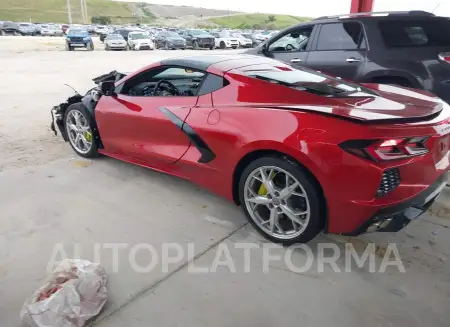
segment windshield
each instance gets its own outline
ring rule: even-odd
[[[22,23],[18,25],[21,25],[19,26],[26,27],[31,26],[31,24],[26,23]]]
[[[119,39],[123,39],[123,37],[121,35],[117,34],[111,34],[107,36],[107,39],[115,39],[115,40]]]
[[[205,31],[201,30],[192,30],[189,32],[193,35],[207,35],[209,34]]]
[[[345,82],[340,79],[323,74],[312,72],[305,70],[300,70],[286,67],[281,70],[269,69],[259,70],[248,68],[243,72],[248,76],[269,82],[287,86],[301,91],[305,91],[319,95],[330,96],[340,96],[347,95],[361,91],[362,88],[358,85]],[[364,89],[364,92],[373,93],[372,91]]]
[[[129,38],[134,39],[148,39],[148,36],[144,35],[146,34],[140,33],[138,34],[131,34],[130,33]]]
[[[220,31],[219,36],[225,38],[231,37],[231,34],[228,32],[221,32]]]
[[[80,29],[69,29],[68,33],[69,37],[70,35],[74,35],[87,36],[89,35],[87,31],[88,30]]]
[[[235,37],[238,38],[244,38],[244,36],[243,35],[238,33],[231,34]]]
[[[180,36],[176,33],[172,32],[165,32],[168,34],[165,34],[169,37],[178,37]]]

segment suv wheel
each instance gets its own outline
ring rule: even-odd
[[[319,190],[316,184],[300,165],[287,158],[276,156],[268,156],[257,159],[248,165],[241,175],[239,185],[239,196],[241,205],[250,223],[264,236],[271,241],[288,245],[290,244],[308,242],[319,233],[323,225],[324,217],[321,210],[322,204]]]
[[[221,49],[225,49],[226,47],[225,42],[223,41],[220,42],[220,47]]]

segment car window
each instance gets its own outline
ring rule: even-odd
[[[271,83],[277,84],[298,90],[323,96],[332,97],[341,97],[363,91],[372,94],[374,92],[361,86],[332,77],[328,75],[306,69],[296,69],[292,67],[281,69],[277,67],[262,69],[257,65],[245,67],[240,71],[244,74],[248,76]]]
[[[206,74],[205,72],[181,67],[172,67],[163,66],[159,67],[153,68],[136,76],[125,82],[120,93],[129,95],[130,96],[195,96]],[[171,92],[170,87],[166,90],[164,90],[168,83],[164,83],[164,87],[155,94],[155,88],[159,81],[166,81],[173,85],[176,89],[178,94]]]
[[[379,23],[380,30],[385,43],[387,47],[410,47],[433,46],[450,46],[450,21],[448,20],[434,19],[436,20],[412,20],[392,21],[386,20]]]
[[[307,27],[302,27],[293,31],[288,32],[288,33],[283,35],[270,44],[267,51],[274,52],[278,52],[305,51],[309,42],[310,38],[313,28],[313,26],[305,26]]]
[[[359,48],[362,43],[364,39],[364,35],[361,24],[357,22],[347,22],[343,23],[338,23],[328,24],[322,25],[319,36],[318,40],[317,49],[318,51],[325,50],[354,50]]]

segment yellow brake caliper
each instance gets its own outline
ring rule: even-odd
[[[85,131],[85,136],[84,134],[86,141],[91,142],[92,142],[92,135],[89,131]]]
[[[258,191],[258,195],[262,196],[267,194],[268,192],[264,184],[262,182],[261,184]],[[275,177],[277,173],[274,172],[273,171],[269,177],[269,180],[273,180],[274,176]]]

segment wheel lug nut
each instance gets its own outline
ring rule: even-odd
[[[279,207],[278,206],[277,210],[280,214],[282,211],[283,210]]]

